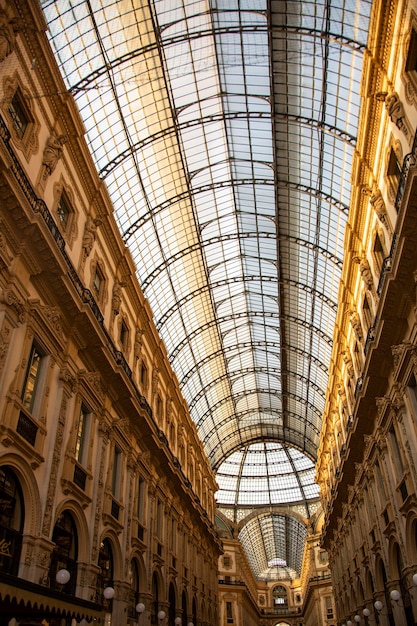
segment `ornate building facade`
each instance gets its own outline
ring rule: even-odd
[[[362,83],[362,111],[359,143],[354,164],[354,190],[345,242],[345,260],[328,393],[317,471],[325,517],[322,534],[323,546],[328,550],[338,619],[341,624],[364,623],[403,626],[417,623],[417,489],[416,318],[417,231],[416,227],[417,67],[417,6],[415,2],[374,2],[371,24],[369,48]]]
[[[119,624],[154,623],[218,623],[217,565],[221,547],[214,525],[216,482],[152,319],[150,308],[138,285],[133,262],[117,231],[107,191],[100,181],[85,144],[83,126],[75,106],[60,77],[45,33],[46,25],[37,1],[0,5],[0,485],[0,621],[37,624],[82,621]]]
[[[243,528],[242,518],[233,522],[215,506],[216,479],[138,281],[134,262],[120,235],[106,185],[98,175],[84,137],[85,129],[73,98],[66,90],[45,33],[47,26],[37,0],[2,1],[0,10],[0,625],[93,621],[120,626],[137,624],[224,626],[309,626],[362,623],[389,626],[411,626],[417,623],[417,4],[416,0],[377,0],[373,3],[361,90],[360,126],[354,161],[343,270],[316,474],[321,501],[309,518],[282,504],[261,513],[305,528],[306,538],[300,578],[263,581],[255,577],[238,537]]]

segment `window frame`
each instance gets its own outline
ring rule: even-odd
[[[88,465],[89,448],[89,444],[91,432],[92,416],[92,412],[83,401],[81,405],[78,417],[75,444],[74,448],[76,461],[84,468]]]
[[[21,400],[23,409],[34,418],[38,418],[40,408],[42,401],[42,391],[45,385],[47,366],[47,352],[43,350],[38,342],[34,340],[31,345],[27,361],[25,373],[22,385],[21,396]],[[30,377],[35,353],[39,354],[39,360],[34,377],[32,385],[32,389],[28,391]]]
[[[31,114],[25,102],[25,98],[19,85],[18,84],[8,105],[8,111],[14,131],[19,140],[23,140],[27,134],[33,121]]]
[[[113,449],[113,460],[111,472],[111,483],[110,485],[113,498],[118,501],[120,500],[121,492],[122,475],[123,455],[123,451],[121,446],[115,441]]]

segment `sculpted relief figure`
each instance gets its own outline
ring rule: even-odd
[[[359,264],[360,272],[361,275],[367,289],[372,290],[374,285],[373,282],[373,277],[371,269],[368,261],[364,252],[362,254],[354,257],[354,261]]]
[[[355,311],[350,310],[352,311],[349,311],[350,316],[350,320],[355,334],[358,340],[362,341],[363,337],[362,328],[360,319],[359,314]]]
[[[8,56],[9,56],[14,49],[15,45],[15,34],[17,31],[16,20],[10,19],[5,10],[0,7],[0,62],[4,60]]]
[[[86,223],[82,244],[84,252],[85,257],[89,256],[93,247],[96,238],[97,228],[102,224],[102,220],[98,218],[93,218],[89,216]]]
[[[383,225],[387,228],[390,233],[392,231],[384,199],[380,190],[377,186],[375,186],[370,197],[370,203],[375,211],[378,218]]]
[[[387,96],[385,100],[385,105],[389,116],[392,122],[407,135],[408,131],[407,127],[404,121],[405,115],[404,108],[397,93],[393,92]]]
[[[55,169],[58,162],[62,155],[63,151],[63,147],[66,142],[66,137],[63,135],[59,135],[54,131],[52,131],[44,150],[42,163],[45,167],[45,175],[50,175]]]
[[[122,290],[128,283],[116,280],[114,284],[113,290],[112,301],[112,311],[115,316],[119,315],[120,311],[120,307],[122,299]]]

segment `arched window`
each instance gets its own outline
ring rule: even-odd
[[[289,605],[288,604],[287,591],[285,587],[281,585],[279,585],[273,588],[273,602],[275,606],[285,607]]]
[[[404,574],[404,564],[402,554],[399,545],[395,544],[394,548],[396,561],[397,575],[399,579],[399,587],[398,591],[400,592],[403,606],[406,617],[407,624],[415,624],[414,618],[413,611],[411,603],[411,599],[408,587],[406,577]]]
[[[50,585],[52,589],[60,589],[75,596],[77,577],[78,539],[75,524],[71,514],[66,510],[58,517],[53,531],[52,540],[55,544],[51,557],[51,561],[49,573]],[[70,580],[64,585],[56,581],[56,573],[63,569],[67,570],[70,574]]]
[[[0,511],[0,571],[16,576],[18,573],[21,551],[24,520],[24,504],[22,492],[18,481],[13,471],[6,466],[0,467],[0,500],[1,504]]]
[[[140,590],[139,569],[137,560],[133,559],[130,563],[129,569],[130,591],[130,596],[129,607],[128,609],[130,617],[137,619],[136,605],[140,602]]]
[[[101,542],[98,559],[99,573],[97,579],[97,599],[109,613],[111,610],[111,600],[106,599],[103,594],[105,587],[113,587],[114,567],[114,563],[112,550],[109,539],[105,539]]]
[[[154,572],[152,579],[152,589],[153,603],[152,608],[151,623],[155,624],[159,622],[157,616],[160,609],[159,606],[159,587],[157,574]]]
[[[169,594],[168,598],[169,602],[169,610],[168,623],[170,624],[174,624],[174,621],[176,617],[176,595],[174,586],[171,581],[169,588]]]
[[[375,232],[374,238],[372,254],[374,261],[376,272],[378,276],[381,271],[383,264],[384,259],[387,255],[387,252],[385,248],[385,245],[382,234]]]
[[[364,293],[363,305],[362,309],[364,322],[365,324],[366,330],[367,332],[372,325],[373,321],[373,314],[372,307],[369,301],[368,295]]]
[[[187,620],[187,615],[188,611],[187,606],[187,597],[185,591],[183,591],[182,594],[181,604],[183,624],[186,624]]]

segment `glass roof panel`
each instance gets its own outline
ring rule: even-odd
[[[272,442],[264,442],[249,445],[234,452],[220,465],[216,473],[216,478],[220,488],[215,497],[220,506],[229,503],[232,499],[237,505],[253,504],[253,498],[256,498],[256,503],[265,506],[271,506],[291,502],[304,501],[312,497],[318,498],[318,486],[314,483],[315,467],[313,462],[304,453],[286,445]],[[306,497],[304,489],[313,485],[312,493]],[[230,493],[230,489],[234,491],[233,499]],[[237,477],[237,480],[230,480],[231,477]]]
[[[242,543],[255,576],[261,580],[293,579],[300,576],[304,543],[307,536],[307,529],[303,523],[297,519],[281,515],[261,515],[251,519],[242,529],[239,534],[239,538]]]
[[[219,492],[228,504],[260,505],[264,500],[307,501],[317,496],[312,480],[313,472],[302,465],[316,458],[338,300],[343,255],[344,233],[350,198],[351,161],[355,148],[359,111],[362,64],[367,42],[371,0],[177,0],[136,0],[41,0],[52,46],[64,78],[79,107],[93,159],[113,201],[116,221],[137,268],[137,275],[213,468],[218,470],[241,449],[251,459],[253,442],[260,439],[265,473],[258,476],[260,489],[250,491],[246,478],[232,482],[227,472],[218,476],[229,484]],[[305,528],[293,519],[277,516],[258,521],[257,539],[266,547],[259,562],[249,530],[241,530],[258,576],[294,575],[301,563],[298,551],[304,540]],[[285,482],[265,441],[280,447],[292,469]],[[286,567],[269,566],[276,558],[287,562]],[[291,540],[293,548],[271,548]]]

